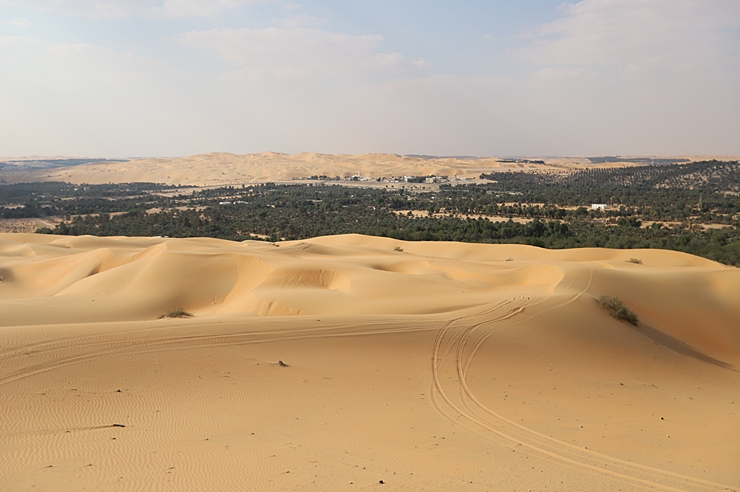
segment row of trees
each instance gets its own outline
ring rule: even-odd
[[[53,230],[42,232],[69,235],[112,235],[181,237],[204,236],[234,240],[256,239],[257,234],[273,241],[301,239],[324,235],[355,233],[389,237],[406,240],[449,241],[528,244],[548,248],[602,247],[623,249],[640,248],[655,248],[676,250],[702,256],[731,265],[740,265],[740,230],[736,227],[720,230],[694,231],[681,227],[670,229],[656,224],[648,228],[640,227],[640,222],[634,218],[624,218],[615,226],[594,223],[586,220],[563,221],[534,219],[526,223],[510,221],[493,222],[484,218],[426,217],[415,218],[388,210],[370,210],[365,207],[349,206],[334,210],[321,210],[319,203],[305,208],[250,206],[209,207],[203,210],[173,210],[152,214],[144,212],[132,212],[112,217],[105,214],[75,218],[69,223],[63,223]]]
[[[348,233],[358,233],[412,240],[440,240],[501,243],[522,243],[551,248],[581,247],[658,248],[684,251],[735,265],[740,264],[739,196],[730,190],[740,181],[734,174],[738,163],[711,162],[685,165],[586,171],[565,176],[516,173],[497,173],[495,181],[480,185],[442,186],[437,190],[419,193],[416,189],[352,188],[334,185],[257,185],[196,190],[141,183],[114,185],[74,185],[63,183],[0,185],[0,217],[35,217],[53,215],[67,219],[48,234],[75,234],[186,237],[203,236],[240,240],[261,236],[273,241]],[[584,206],[593,202],[622,203],[603,211]],[[679,186],[692,178],[709,184],[692,189]],[[727,228],[702,230],[700,223],[724,224]],[[671,223],[671,228],[658,224],[641,228],[644,221]],[[478,216],[498,216],[493,221]]]

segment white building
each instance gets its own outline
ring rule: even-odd
[[[592,204],[591,207],[592,210],[603,210],[607,208],[607,204]]]

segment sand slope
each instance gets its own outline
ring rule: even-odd
[[[740,403],[740,271],[685,254],[655,250],[621,251],[597,249],[550,251],[527,246],[413,243],[350,234],[277,244],[196,239],[67,237],[0,233],[0,490],[363,490],[376,488],[426,490],[717,490],[740,487],[740,432],[736,406]],[[594,301],[603,294],[618,295],[642,317],[638,327],[611,319]],[[195,315],[186,319],[157,319],[178,306]],[[625,261],[639,256],[642,266]]]

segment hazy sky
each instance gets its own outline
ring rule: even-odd
[[[265,151],[347,153],[383,152],[462,155],[740,154],[740,0],[585,0],[574,4],[550,0],[356,0],[343,2],[326,0],[0,0],[0,156],[42,155],[127,156],[175,156],[214,151],[242,153]]]

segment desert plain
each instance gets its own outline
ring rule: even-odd
[[[735,490],[740,488],[740,418],[740,271],[699,257],[661,250],[546,250],[529,246],[409,242],[353,234],[279,243],[222,240],[1,234],[0,249],[0,491],[143,490],[429,490],[502,491]],[[596,302],[601,295],[616,295],[641,317],[637,326],[610,317]],[[179,308],[193,316],[180,318],[160,317]]]
[[[740,156],[645,156],[623,157],[613,161],[580,157],[539,157],[517,158],[454,156],[446,157],[373,153],[356,155],[307,152],[292,154],[273,152],[242,154],[214,152],[183,157],[159,158],[137,158],[47,167],[48,162],[40,167],[32,164],[39,160],[43,163],[45,158],[29,157],[1,160],[5,167],[0,166],[0,180],[4,183],[59,181],[78,184],[94,184],[148,182],[188,186],[223,186],[270,182],[289,182],[308,179],[312,176],[337,177],[345,179],[355,176],[374,181],[391,177],[414,176],[447,176],[455,179],[474,180],[483,173],[502,172],[560,173],[589,168],[625,167],[644,164],[653,160],[686,163],[712,159],[739,160]]]

